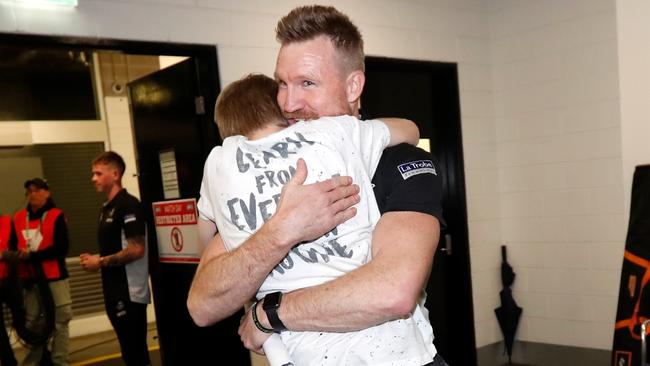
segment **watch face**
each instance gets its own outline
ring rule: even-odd
[[[267,294],[264,299],[263,308],[264,309],[279,308],[282,295],[282,293],[280,292],[275,292],[273,293]]]
[[[267,317],[271,326],[276,333],[286,330],[286,328],[279,317],[278,312],[280,305],[282,297],[282,292],[275,292],[266,295],[264,299],[263,309],[267,315]]]

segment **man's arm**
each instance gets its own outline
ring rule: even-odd
[[[119,212],[113,220],[117,220],[120,224],[127,242],[127,246],[123,249],[113,254],[102,257],[85,253],[80,254],[80,263],[83,269],[87,271],[96,271],[102,268],[109,267],[122,266],[142,258],[145,254],[146,250],[146,244],[145,237],[146,227],[141,205],[139,201],[134,199],[119,207]]]
[[[190,314],[197,326],[208,326],[231,315],[241,308],[245,302],[253,298],[261,284],[271,271],[286,255],[286,251],[281,248],[274,239],[268,225],[265,225],[239,247],[231,252],[227,252],[218,233],[210,242],[203,254],[188,295],[187,305]]]
[[[419,299],[426,284],[439,238],[442,215],[442,181],[436,170],[433,157],[422,150],[403,144],[385,150],[373,179],[379,208],[384,213],[374,229],[372,243],[373,258],[369,263],[329,283],[287,295],[279,309],[279,315],[289,329],[306,330],[358,330],[408,315]],[[405,177],[398,168],[414,162],[426,163],[427,168]]]
[[[202,326],[212,324],[230,315],[241,308],[245,302],[251,299],[270,272],[287,254],[296,243],[317,238],[356,214],[356,208],[350,207],[359,202],[358,186],[352,184],[350,177],[336,177],[329,180],[302,186],[307,175],[306,165],[303,160],[299,159],[294,177],[283,188],[276,212],[258,231],[235,250],[227,252],[221,242],[211,243],[205,251],[190,290],[187,303],[190,314],[197,325]]]
[[[280,318],[290,331],[319,331],[342,332],[361,330],[391,320],[408,316],[413,310],[426,284],[432,264],[440,233],[440,227],[437,219],[430,215],[417,212],[388,212],[380,218],[373,235],[373,259],[367,264],[339,278],[318,286],[302,289],[284,295],[279,311]],[[260,320],[266,326],[270,325],[264,313],[260,311]],[[248,316],[245,321],[252,321]]]
[[[96,271],[102,268],[111,267],[122,266],[142,258],[145,253],[145,242],[144,237],[140,235],[127,239],[127,246],[120,251],[108,256],[100,257],[98,254],[92,255],[83,252],[80,256],[82,268],[87,271]]]
[[[143,236],[138,236],[127,239],[127,247],[118,252],[107,256],[101,257],[101,267],[109,267],[122,266],[142,258],[145,253],[145,241]]]

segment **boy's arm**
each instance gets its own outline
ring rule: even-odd
[[[380,118],[380,120],[386,124],[390,131],[390,141],[388,146],[394,146],[404,142],[414,146],[418,144],[420,136],[418,126],[412,121],[407,119],[397,118]]]

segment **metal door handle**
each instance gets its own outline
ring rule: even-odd
[[[650,319],[644,321],[641,325],[641,330],[640,328],[641,334],[641,344],[642,348],[641,357],[641,363],[642,365],[646,365],[647,356],[646,355],[646,331],[647,327],[650,322]]]
[[[442,248],[440,250],[450,256],[452,255],[452,239],[450,234],[445,234],[444,238],[445,246]]]

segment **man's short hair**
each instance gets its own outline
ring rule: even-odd
[[[120,177],[122,177],[124,173],[126,166],[124,161],[122,157],[118,154],[113,151],[106,151],[101,154],[94,159],[92,163],[93,166],[99,164],[110,165],[117,169],[119,173]]]
[[[278,86],[276,81],[262,74],[251,74],[228,85],[217,98],[215,110],[215,119],[222,139],[235,135],[247,135],[271,123],[285,120],[277,103]]]
[[[308,41],[322,35],[329,37],[341,57],[345,72],[357,70],[365,71],[363,41],[360,31],[345,14],[330,6],[311,5],[295,8],[278,22],[276,29],[276,38],[283,46],[291,43]]]

